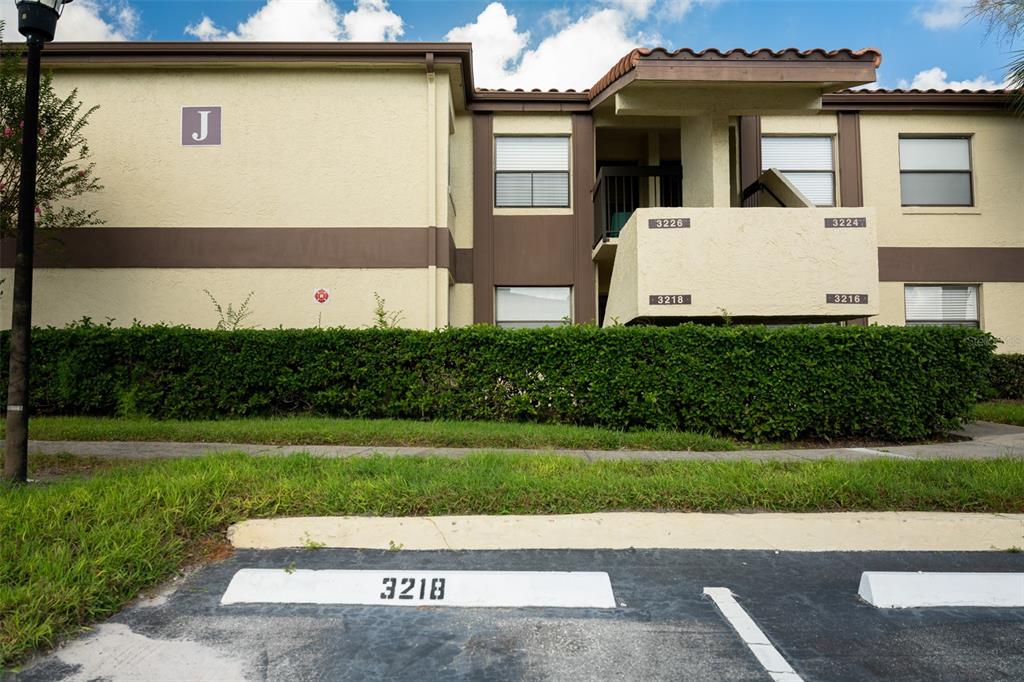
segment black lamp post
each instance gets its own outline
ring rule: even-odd
[[[27,38],[27,71],[18,214],[11,331],[10,338],[10,363],[7,408],[5,454],[3,476],[13,482],[26,482],[27,464],[30,343],[36,188],[41,50],[44,43],[53,40],[57,22],[68,0],[17,0],[19,32]]]

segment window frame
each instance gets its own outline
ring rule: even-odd
[[[809,170],[805,169],[799,170],[787,170],[783,168],[776,169],[788,178],[790,174],[796,175],[803,174],[820,174],[829,173],[832,178],[832,199],[830,204],[815,204],[815,208],[833,208],[838,206],[839,200],[838,174],[836,167],[837,158],[836,135],[832,133],[810,133],[806,134],[794,133],[766,133],[761,135],[761,144],[760,155],[763,160],[763,143],[766,138],[824,138],[830,141],[831,169]],[[766,169],[762,160],[760,172],[763,173]]]
[[[572,150],[571,135],[567,134],[494,134],[492,141],[492,177],[493,209],[572,208]],[[567,170],[532,170],[498,171],[497,166],[497,142],[499,138],[558,138],[566,140],[567,152]],[[498,179],[499,175],[526,175],[530,177],[530,204],[498,204]],[[537,175],[564,175],[566,179],[566,202],[562,204],[539,204],[534,201],[534,191],[535,185],[533,178]]]
[[[904,283],[903,287],[904,299],[904,326],[954,326],[967,327],[969,322],[973,328],[982,329],[981,318],[981,283],[957,283],[945,282],[941,283],[929,282],[922,283]],[[950,319],[910,319],[907,315],[907,290],[912,287],[917,288],[965,287],[974,288],[975,318],[962,320]]]
[[[535,324],[540,325],[534,328],[571,326],[575,322],[574,309],[574,285],[495,285],[493,289],[494,303],[494,326],[505,329],[532,328],[521,326]],[[568,321],[563,317],[556,320],[543,320],[539,319],[523,320],[500,320],[498,309],[498,293],[500,289],[533,289],[531,288],[548,289],[555,288],[568,290]],[[502,326],[505,324],[514,324],[510,327]]]
[[[901,208],[972,208],[976,206],[976,199],[974,183],[973,146],[973,134],[964,133],[938,134],[916,133],[899,133],[897,149],[901,191],[900,202]],[[961,139],[967,141],[968,170],[904,170],[903,165],[901,143],[904,139],[915,140]],[[970,192],[969,203],[948,203],[940,204],[906,203],[903,198],[902,181],[904,174],[930,175],[967,175],[969,192]]]

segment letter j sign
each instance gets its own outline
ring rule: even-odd
[[[221,144],[221,106],[187,106],[182,108],[181,129],[181,144],[187,146],[209,146]]]

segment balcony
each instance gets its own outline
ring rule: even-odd
[[[608,238],[615,238],[633,213],[640,207],[682,207],[682,169],[680,165],[652,166],[637,166],[604,166],[598,172],[592,195],[594,205],[595,227],[594,243],[597,244]]]
[[[832,322],[879,314],[876,220],[874,210],[869,208],[638,208],[628,217],[615,239],[607,229],[593,255],[607,273],[604,324],[675,322],[687,320],[712,321],[729,318],[738,322]]]

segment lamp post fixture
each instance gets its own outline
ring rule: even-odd
[[[5,451],[3,476],[12,482],[23,483],[27,478],[27,461],[30,346],[32,290],[39,113],[40,65],[43,44],[53,40],[57,22],[68,0],[16,0],[20,33],[27,38],[27,66],[16,246],[9,367]]]

